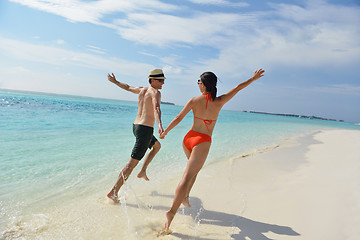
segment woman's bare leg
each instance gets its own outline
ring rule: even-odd
[[[190,181],[186,194],[182,203],[183,205],[187,207],[191,207],[189,200],[189,198],[190,192],[195,182],[197,175],[197,173]]]
[[[189,201],[189,195],[193,185],[196,179],[197,175],[198,174],[196,174],[191,181],[186,194],[183,201],[182,202],[183,205],[187,207],[191,207]],[[190,158],[191,152],[191,151],[186,148],[184,144],[183,143],[183,148],[184,152],[188,159]]]
[[[188,160],[190,158],[191,152],[190,150],[185,147],[184,143],[181,145],[183,146],[183,150]]]
[[[190,207],[189,198],[189,193],[190,191],[188,190],[182,202],[183,205],[187,207]],[[191,153],[191,151],[185,147],[184,143],[181,145],[183,145],[183,149],[186,156],[188,160],[189,160]],[[193,185],[193,184],[194,183],[190,184]]]
[[[168,230],[173,219],[181,203],[184,199],[187,193],[190,186],[195,180],[195,178],[205,162],[210,148],[211,142],[204,142],[194,147],[190,155],[185,171],[181,180],[176,190],[175,195],[171,209],[166,212],[167,220],[164,227]]]

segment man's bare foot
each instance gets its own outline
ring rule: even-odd
[[[112,191],[108,193],[107,196],[109,198],[115,202],[113,203],[119,203],[120,201],[118,198],[117,194],[116,196]]]
[[[170,212],[170,210],[166,212],[166,216],[167,220],[165,223],[165,229],[168,230],[169,230],[170,225],[175,215],[175,214]]]
[[[182,202],[183,205],[190,208],[191,206],[189,202],[189,196],[186,196]]]
[[[146,180],[147,181],[149,181],[149,178],[147,176],[145,171],[140,171],[138,175],[137,176],[138,178],[142,178]]]

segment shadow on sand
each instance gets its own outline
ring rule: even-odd
[[[201,199],[194,197],[190,197],[191,208],[184,208],[184,211],[178,212],[178,213],[187,215],[192,217],[195,222],[199,222],[202,224],[207,224],[234,228],[234,230],[239,230],[240,232],[236,234],[232,234],[231,237],[236,240],[244,240],[248,239],[255,240],[272,240],[264,235],[264,233],[271,232],[278,235],[299,236],[300,234],[296,232],[290,227],[264,223],[245,218],[237,215],[220,212],[209,210],[204,209]],[[183,239],[194,239],[194,236],[186,235],[179,233],[172,233],[172,236],[180,237],[178,238]],[[169,207],[162,206],[152,206],[151,208],[154,210],[160,210],[164,211],[164,216]],[[172,195],[162,195],[155,191],[150,195],[162,197],[173,198],[175,197]],[[206,238],[196,237],[196,239],[203,240],[214,240],[210,238]],[[127,206],[132,207],[138,208],[139,206],[135,204],[127,204]]]

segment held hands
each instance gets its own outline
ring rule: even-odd
[[[164,131],[165,130],[161,127],[163,126],[159,126],[158,133],[159,131],[159,135],[161,135]]]
[[[252,78],[254,81],[264,76],[263,73],[266,71],[262,69],[262,68],[260,69],[255,71],[255,72]]]
[[[164,139],[167,134],[166,131],[164,131],[160,133],[159,131],[159,137],[160,139]]]
[[[163,126],[159,126],[158,133],[159,131],[159,137],[160,139],[164,139],[164,135],[162,138],[162,136],[164,133],[165,132],[163,128],[161,127]]]

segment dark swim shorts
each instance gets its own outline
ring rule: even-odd
[[[147,150],[148,147],[150,150],[157,140],[158,141],[153,135],[154,128],[153,127],[145,126],[146,125],[133,124],[133,133],[136,138],[136,140],[131,156],[132,158],[137,160],[141,160],[145,154]]]

